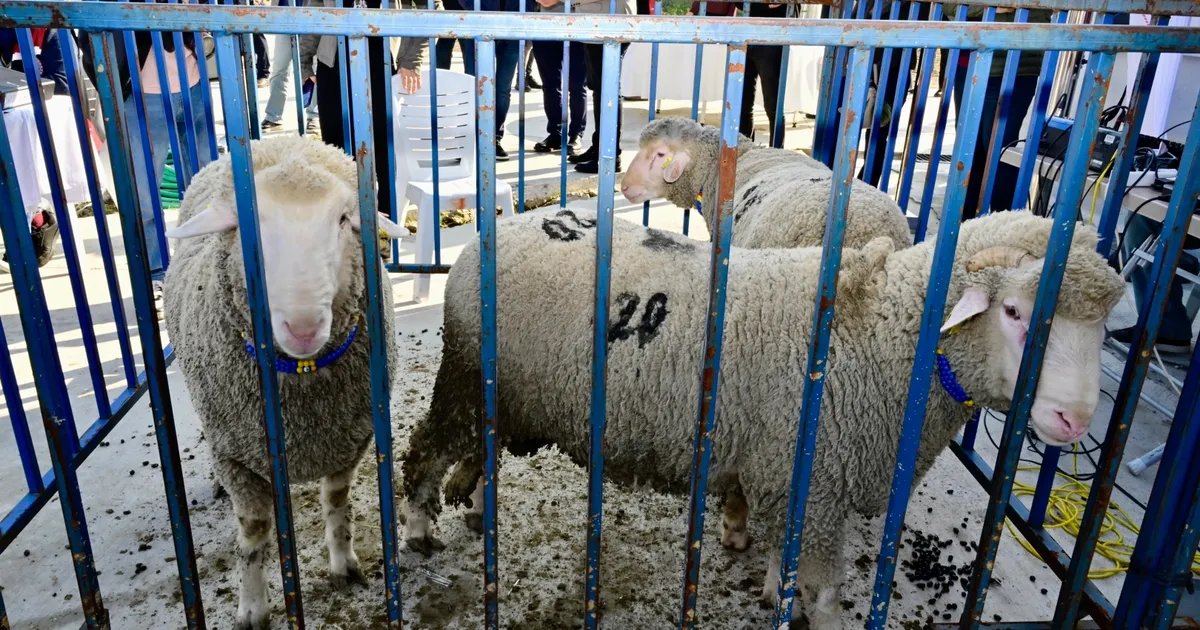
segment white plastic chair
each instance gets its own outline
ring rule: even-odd
[[[394,136],[397,148],[396,173],[397,208],[402,212],[411,198],[418,205],[417,263],[432,264],[434,260],[434,233],[441,219],[434,216],[433,162],[429,84],[429,71],[422,74],[422,87],[414,94],[405,93],[399,81],[393,81],[394,123]],[[440,211],[477,208],[475,88],[475,78],[467,74],[437,69],[437,126]],[[496,202],[503,207],[505,216],[514,215],[511,187],[498,177],[495,181]],[[427,273],[417,276],[415,296],[419,302],[429,297],[430,277]]]

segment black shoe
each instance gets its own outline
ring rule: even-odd
[[[280,128],[282,127],[282,123],[278,121],[272,121],[263,119],[260,126],[263,131]]]
[[[599,158],[598,151],[595,147],[592,147],[582,153],[575,154],[568,157],[568,163],[577,164],[587,162],[596,162]]]
[[[581,162],[575,165],[575,171],[586,174],[599,174],[599,163],[597,159],[596,161]],[[615,172],[621,172],[621,166],[620,157],[618,156],[615,161]]]
[[[561,136],[554,134],[550,134],[543,141],[539,142],[534,145],[534,151],[541,154],[556,152],[561,150]]]
[[[54,214],[43,210],[44,223],[40,226],[31,229],[31,235],[39,267],[43,267],[51,261],[59,234],[59,228]]]
[[[566,147],[568,156],[575,156],[580,152],[581,148],[581,143],[580,138],[576,137],[574,138],[570,138]]]
[[[526,91],[536,90],[540,90],[543,86],[538,81],[534,79],[532,75],[526,75]]]
[[[1167,337],[1160,334],[1154,346],[1159,352],[1169,354],[1188,354],[1192,351],[1190,338],[1179,338]],[[1131,344],[1134,328],[1132,327],[1109,331],[1108,336],[1118,342],[1127,345]]]
[[[510,158],[509,154],[505,151],[501,145],[497,143],[495,146],[495,156],[497,161],[500,162],[508,161]]]

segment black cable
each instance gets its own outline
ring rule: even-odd
[[[1126,229],[1121,232],[1118,236],[1117,245],[1117,252],[1120,254],[1123,250],[1124,239],[1128,228],[1129,222],[1133,220],[1143,208],[1151,203],[1159,201],[1169,200],[1172,195],[1159,195],[1159,196],[1145,200],[1138,206],[1132,210],[1129,218],[1126,223]]]

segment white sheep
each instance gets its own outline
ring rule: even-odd
[[[739,139],[734,202],[733,246],[750,248],[810,247],[822,245],[833,172],[819,162],[799,152],[756,145],[743,136]],[[621,190],[628,201],[635,203],[664,198],[681,208],[693,209],[698,194],[715,195],[720,145],[720,130],[685,118],[670,117],[654,120],[641,131],[640,148],[623,177]],[[854,181],[848,209],[844,242],[847,247],[861,247],[877,236],[888,236],[898,250],[913,244],[907,219],[890,196],[859,180]],[[704,203],[703,217],[711,233],[713,226],[713,207]]]
[[[369,338],[363,315],[367,306],[362,250],[358,234],[359,223],[356,166],[343,151],[304,136],[282,135],[251,143],[267,291],[277,356],[290,364],[278,377],[291,482],[320,481],[331,577],[360,582],[362,575],[353,546],[354,526],[349,498],[358,462],[373,440],[369,369]],[[179,210],[179,225],[167,234],[180,241],[165,279],[164,308],[179,365],[212,451],[216,479],[230,494],[237,519],[241,584],[235,628],[268,628],[267,585],[263,573],[273,514],[271,475],[263,426],[264,406],[256,361],[246,340],[252,332],[230,159],[227,155],[197,173]],[[397,362],[392,317],[385,317],[382,334],[387,341],[389,378]],[[396,238],[408,232],[379,215],[380,230]],[[382,283],[384,305],[391,303],[390,283]]]
[[[801,573],[810,621],[819,629],[838,626],[844,521],[850,512],[873,514],[885,511],[934,248],[930,241],[897,252],[885,236],[858,250],[844,249],[804,535]],[[612,251],[605,472],[617,483],[646,482],[669,491],[688,492],[710,274],[710,248],[687,238],[616,220]],[[592,211],[533,212],[498,223],[497,241],[499,420],[502,441],[515,454],[553,443],[580,464],[587,461],[596,218]],[[755,250],[734,248],[730,255],[723,354],[709,490],[718,494],[741,487],[749,514],[763,522],[773,548],[781,545],[792,467],[821,250],[817,248]],[[950,311],[941,345],[960,383],[978,405],[1004,409],[1010,404],[1052,221],[1025,213],[999,213],[963,224],[949,294]],[[417,424],[403,460],[407,546],[427,553],[438,547],[431,526],[440,512],[439,485],[449,465],[461,462],[445,491],[448,503],[470,503],[469,521],[478,521],[481,461],[477,408],[480,397],[479,248],[469,245],[454,265],[446,285],[444,348],[429,415]],[[1064,445],[1084,437],[1097,405],[1103,321],[1123,294],[1123,282],[1095,252],[1096,232],[1080,225],[1072,246],[1030,422],[1047,444]],[[916,469],[918,481],[971,415],[971,409],[953,400],[934,380]],[[778,564],[769,569],[762,597],[775,598]]]

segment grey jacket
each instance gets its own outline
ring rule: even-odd
[[[610,14],[610,0],[571,0],[571,14]],[[616,14],[625,15],[633,15],[637,14],[636,0],[616,0]],[[549,8],[539,6],[539,11],[558,12],[563,12],[565,6],[561,3]]]
[[[319,62],[329,67],[335,67],[337,58],[337,36],[301,35],[299,39],[299,55],[302,80],[315,76],[314,58]],[[401,68],[419,72],[423,66],[428,47],[428,38],[394,38],[389,38],[395,70]],[[308,0],[305,6],[323,6],[329,8],[342,8],[342,0]],[[395,0],[397,7],[404,9],[426,8],[424,3],[418,5],[416,0]],[[378,8],[378,0],[372,4]],[[435,4],[440,8],[440,1]]]

